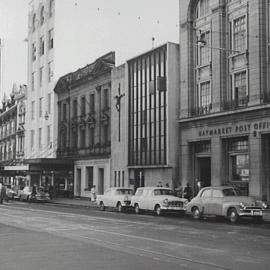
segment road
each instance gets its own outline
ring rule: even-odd
[[[111,211],[101,212],[95,209],[78,209],[61,207],[45,204],[32,204],[17,202],[11,202],[0,206],[0,269],[11,270],[59,270],[63,269],[68,270],[92,270],[104,269],[113,270],[132,269],[141,270],[188,269],[201,270],[224,269],[249,270],[270,269],[270,224],[251,224],[243,222],[234,226],[223,221],[204,220],[198,221],[174,216],[158,217],[151,215],[136,215],[129,213],[118,213]]]

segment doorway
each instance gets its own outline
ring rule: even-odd
[[[98,194],[104,194],[104,168],[99,168],[98,173],[99,171],[98,176]]]
[[[77,196],[81,196],[81,169],[79,168],[77,168],[76,173],[76,194]]]
[[[135,169],[134,174],[135,179],[134,188],[136,192],[136,189],[140,187],[144,187],[145,186],[145,182],[144,171],[140,169]]]
[[[199,157],[198,160],[198,168],[199,178],[202,183],[203,187],[211,186],[211,157]]]

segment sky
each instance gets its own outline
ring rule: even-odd
[[[120,65],[127,60],[152,48],[152,37],[156,38],[153,46],[157,46],[169,41],[178,43],[178,23],[179,11],[178,4],[179,0],[63,0],[54,0],[62,2],[62,9],[57,15],[56,24],[56,28],[62,24],[61,29],[66,29],[60,33],[56,32],[60,36],[58,40],[63,40],[61,47],[62,60],[61,75],[71,72],[92,62],[96,59],[110,51],[116,51],[116,65]],[[27,44],[25,40],[27,36],[28,20],[29,0],[0,0],[0,38],[4,39],[3,58],[3,89],[6,94],[11,92],[13,83],[19,84],[27,84]]]

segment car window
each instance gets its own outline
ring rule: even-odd
[[[213,190],[213,197],[216,198],[222,198],[223,196],[223,194],[221,190]]]
[[[136,195],[137,196],[142,196],[143,192],[143,190],[137,190]]]
[[[223,192],[224,196],[237,196],[237,191],[236,193],[235,189],[231,188],[225,188],[227,189],[223,189]]]
[[[173,195],[173,191],[168,189],[156,189],[155,188],[154,193],[155,196],[160,195]]]
[[[132,195],[133,194],[133,190],[129,189],[117,189],[116,192],[117,195]]]
[[[205,192],[204,190],[201,196],[201,197],[206,198],[210,198],[211,196],[212,190],[210,189],[206,189]]]

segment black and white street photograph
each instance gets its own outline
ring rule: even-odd
[[[270,270],[270,0],[0,0],[0,269],[7,270],[253,270]]]

